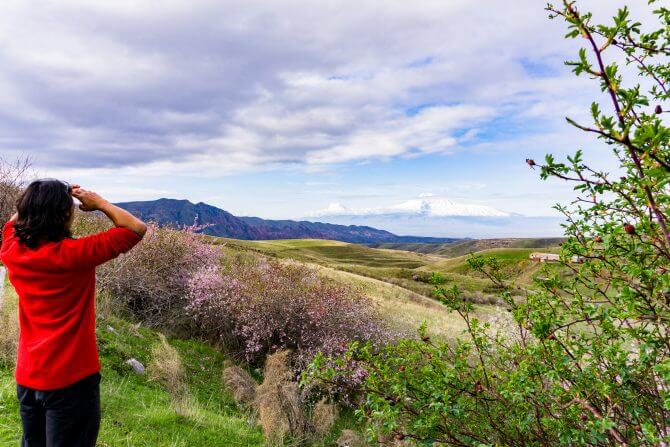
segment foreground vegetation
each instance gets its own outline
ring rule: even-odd
[[[104,316],[98,320],[97,332],[102,368],[101,398],[103,414],[99,446],[194,446],[225,445],[247,447],[264,445],[261,431],[250,417],[239,411],[230,393],[224,389],[221,375],[225,358],[221,352],[201,342],[194,340],[171,338],[167,341],[177,351],[185,372],[184,376],[190,397],[188,407],[179,414],[175,411],[171,394],[158,380],[152,380],[151,366],[154,356],[152,349],[161,343],[157,332],[117,318]],[[8,326],[3,326],[3,360],[0,364],[0,445],[20,445],[20,421],[13,374],[13,353],[9,345]],[[8,284],[1,312],[15,318],[15,294]],[[148,374],[137,375],[126,361],[134,357],[147,367]]]
[[[542,179],[555,178],[574,183],[577,197],[572,204],[556,206],[565,215],[567,240],[561,248],[562,270],[543,272],[532,288],[519,291],[499,257],[475,255],[467,259],[468,268],[481,273],[493,283],[514,319],[511,325],[493,326],[479,319],[460,287],[435,278],[436,296],[462,317],[468,336],[453,343],[435,340],[422,330],[420,339],[407,339],[379,348],[355,342],[344,357],[317,356],[307,377],[340,392],[344,382],[364,395],[358,414],[367,424],[370,437],[384,444],[401,442],[407,445],[503,446],[668,446],[670,442],[670,130],[661,118],[670,95],[670,10],[649,0],[656,23],[650,28],[632,20],[628,8],[619,9],[610,25],[596,25],[591,14],[576,7],[576,1],[565,0],[560,7],[547,6],[551,18],[561,18],[568,24],[568,38],[582,38],[584,43],[577,60],[568,62],[576,74],[596,80],[604,94],[604,105],[594,101],[591,108],[592,126],[567,119],[569,123],[609,144],[618,167],[616,176],[589,166],[580,150],[560,163],[549,154],[542,165],[528,158],[529,167],[539,167]],[[622,73],[637,71],[643,82],[627,82]],[[623,59],[631,69],[622,71],[616,61]],[[575,256],[582,262],[570,263]]]

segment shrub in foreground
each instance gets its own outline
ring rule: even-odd
[[[18,309],[16,303],[8,302],[5,297],[0,297],[0,366],[10,367],[15,365],[18,342],[19,329],[18,322]]]
[[[220,258],[220,249],[203,242],[199,236],[189,231],[158,227],[151,224],[149,230],[142,241],[130,252],[104,265],[98,272],[99,287],[104,292],[111,294],[120,306],[130,311],[134,316],[150,326],[158,327],[178,333],[192,333],[193,327],[192,321],[184,311],[192,278],[204,267],[217,265]]]
[[[296,353],[292,361],[299,369],[319,351],[334,355],[345,351],[349,342],[356,340],[378,343],[389,339],[391,335],[375,312],[374,304],[348,287],[324,279],[315,270],[300,264],[266,260],[262,258],[228,259],[223,266],[208,265],[193,275],[189,283],[187,312],[193,317],[202,333],[213,341],[223,342],[230,349],[235,350],[251,364],[261,364],[267,355],[286,348]]]
[[[548,270],[533,290],[520,298],[513,295],[500,264],[489,258],[471,257],[470,267],[489,277],[508,305],[515,323],[514,337],[478,321],[457,287],[437,286],[437,296],[464,319],[467,336],[453,345],[431,340],[422,333],[422,340],[406,340],[377,352],[366,345],[354,345],[347,355],[335,360],[318,357],[309,372],[326,383],[334,383],[341,374],[363,377],[360,386],[366,398],[358,413],[367,422],[372,438],[388,436],[412,445],[497,446],[615,446],[666,446],[670,444],[670,189],[670,130],[662,118],[670,92],[670,10],[659,5],[653,12],[661,24],[650,31],[631,19],[627,7],[618,11],[611,25],[595,25],[591,15],[575,8],[575,2],[566,0],[560,8],[549,6],[550,15],[567,20],[570,38],[582,37],[585,45],[576,61],[569,63],[577,75],[587,75],[600,83],[609,112],[596,102],[591,106],[592,126],[569,122],[610,145],[619,170],[615,176],[588,166],[579,151],[562,164],[549,155],[542,166],[528,158],[528,165],[541,168],[542,178],[554,177],[574,183],[578,198],[570,205],[556,207],[565,214],[567,242],[562,245],[562,265],[570,274]],[[644,79],[642,85],[626,85],[617,64],[607,60],[623,60]],[[584,262],[574,264],[570,261],[575,255]]]

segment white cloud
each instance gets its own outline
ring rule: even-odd
[[[168,173],[173,165],[216,173],[300,165],[312,170],[338,163],[461,150],[479,131],[517,114],[536,119],[554,118],[579,104],[586,88],[581,81],[573,81],[561,62],[572,51],[562,39],[563,25],[548,22],[542,5],[533,0],[519,0],[501,10],[498,2],[423,0],[417,2],[370,0],[327,3],[304,0],[260,1],[169,0],[158,5],[148,0],[111,2],[75,0],[47,4],[34,0],[8,0],[0,4],[0,40],[0,105],[4,105],[0,127],[0,149],[5,153],[31,152],[39,165],[75,168],[134,166],[164,167]],[[609,2],[590,2],[599,11]],[[565,89],[571,89],[570,100],[566,100]]]
[[[311,217],[356,216],[372,216],[395,215],[435,217],[510,217],[511,214],[486,205],[457,202],[445,197],[427,196],[422,194],[419,198],[407,200],[396,204],[384,207],[358,208],[349,208],[339,203],[332,203],[323,210],[313,213]]]

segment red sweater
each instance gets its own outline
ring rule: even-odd
[[[32,250],[20,242],[14,233],[13,222],[8,222],[3,228],[0,258],[7,268],[9,280],[15,289],[19,298],[19,341],[15,377],[18,384],[38,390],[51,390],[65,387],[100,370],[95,331],[95,267],[129,250],[142,238],[131,230],[123,228],[113,228],[105,232],[78,239],[65,239],[59,242],[47,242]]]

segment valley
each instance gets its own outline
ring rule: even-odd
[[[522,286],[530,286],[534,277],[545,268],[551,269],[556,267],[531,261],[529,257],[532,252],[558,252],[560,239],[504,239],[470,240],[448,244],[384,244],[379,248],[336,241],[307,239],[290,240],[246,241],[224,238],[211,238],[212,243],[223,245],[231,252],[251,252],[275,258],[306,262],[358,277],[371,278],[425,297],[431,297],[434,286],[431,281],[433,272],[438,273],[451,285],[456,285],[463,290],[466,296],[474,302],[495,303],[495,290],[490,289],[490,281],[469,267],[467,260],[471,253],[495,257],[499,260],[508,279]]]

